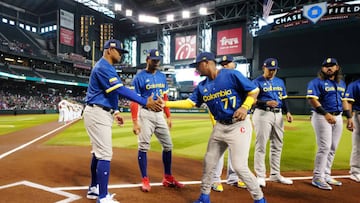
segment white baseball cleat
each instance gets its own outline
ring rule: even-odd
[[[266,186],[266,183],[265,178],[263,178],[257,177],[257,181],[259,185],[259,186],[264,187]]]
[[[293,182],[291,179],[283,177],[284,176],[278,175],[271,175],[269,179],[270,181],[277,182],[284,184],[290,185],[294,183]]]
[[[352,174],[350,175],[350,179],[351,179],[357,182],[360,182],[360,174]]]

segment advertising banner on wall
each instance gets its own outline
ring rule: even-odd
[[[242,28],[237,28],[233,29],[218,31],[217,33],[217,55],[236,54],[242,54]]]
[[[185,36],[175,37],[175,60],[179,60],[194,59],[196,56],[196,35],[191,35],[189,36]]]
[[[74,46],[74,31],[63,28],[60,28],[60,43],[68,46]]]
[[[74,30],[74,14],[64,10],[60,9],[60,26],[63,27],[70,29],[70,30]]]
[[[146,63],[146,57],[148,50],[153,49],[157,49],[158,47],[158,42],[156,41],[152,41],[148,42],[145,42],[140,44],[140,63]]]

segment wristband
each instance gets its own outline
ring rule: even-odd
[[[315,111],[318,113],[322,115],[326,115],[328,112],[321,106],[319,106],[315,108]]]
[[[246,108],[248,110],[251,108],[255,100],[252,96],[247,96],[245,100],[241,106],[242,107]]]
[[[348,117],[348,119],[352,117],[350,111],[351,110],[344,110],[343,113],[346,117],[347,119]]]

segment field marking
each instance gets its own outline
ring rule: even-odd
[[[23,185],[34,188],[46,191],[52,193],[62,196],[66,197],[66,199],[59,201],[55,202],[58,203],[69,203],[82,198],[83,197],[74,194],[58,190],[54,190],[53,188],[42,185],[28,181],[21,181],[2,186],[0,186],[0,190],[3,189],[14,187],[21,185]]]
[[[70,186],[68,187],[56,187],[51,189],[56,190],[63,191],[82,190],[88,190],[88,187],[90,186]],[[111,189],[132,188],[140,187],[143,185],[141,184],[116,184],[112,185],[108,185],[108,188]],[[312,176],[307,176],[303,177],[286,177],[292,180],[310,180],[314,177]],[[178,181],[185,185],[188,185],[201,184],[201,181]],[[331,177],[336,179],[340,178],[341,179],[346,178],[350,178],[350,175],[339,175],[337,176],[331,176]],[[162,186],[162,183],[150,183],[151,186]],[[271,182],[269,178],[266,178],[266,182],[267,181]],[[226,180],[221,180],[222,183],[226,183]]]
[[[0,128],[13,128],[16,126],[14,125],[8,125],[2,124],[1,126],[0,124]]]
[[[5,157],[11,154],[28,146],[46,137],[63,128],[66,127],[76,121],[78,120],[74,120],[53,130],[35,139],[31,140],[31,141],[24,144],[16,148],[4,153],[0,155],[0,160]]]

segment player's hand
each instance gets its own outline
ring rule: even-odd
[[[293,120],[293,118],[290,112],[287,112],[286,117],[288,122],[291,123]]]
[[[327,113],[326,115],[325,113],[325,118],[329,124],[335,124],[336,122],[336,117],[335,117],[329,113]]]
[[[245,109],[247,108],[241,107],[239,108],[235,111],[233,115],[233,119],[237,121],[241,121],[245,120],[245,119],[247,115],[247,111],[249,110]]]
[[[353,121],[350,117],[348,120],[347,118],[347,123],[346,127],[349,131],[353,131],[355,128]]]
[[[117,124],[117,125],[122,127],[124,124],[124,119],[120,114],[119,112],[114,115],[114,119]]]
[[[134,121],[133,124],[133,132],[136,136],[137,135],[141,132],[140,126],[137,121]]]
[[[162,101],[154,100],[153,98],[154,94],[150,94],[152,95],[147,98],[147,102],[146,107],[151,110],[157,112],[158,112],[162,111],[163,107],[161,106],[163,106],[163,102]]]
[[[274,100],[269,100],[271,101],[267,101],[266,104],[268,106],[274,108],[278,106],[278,102]]]

